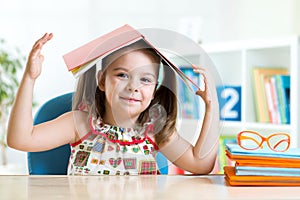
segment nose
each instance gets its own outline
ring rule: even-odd
[[[140,86],[140,82],[137,80],[133,78],[131,80],[130,78],[127,84],[127,89],[132,92],[137,92],[139,90]]]

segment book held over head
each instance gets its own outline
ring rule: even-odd
[[[187,76],[172,62],[159,50],[143,35],[140,32],[128,25],[123,26],[118,28],[91,41],[64,55],[63,58],[67,66],[68,70],[72,72],[75,77],[79,76],[95,65],[99,62],[106,56],[112,52],[141,40],[142,40],[148,45],[155,50],[158,55],[162,58],[163,62],[172,68],[186,84],[190,88],[192,87],[188,84],[191,84],[198,89],[200,89],[198,85],[195,83]]]

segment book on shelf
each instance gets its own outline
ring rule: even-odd
[[[183,80],[191,91],[193,87],[199,89],[201,88],[195,83],[179,69],[180,68],[170,61],[164,53],[153,45],[148,39],[137,30],[126,24],[126,25],[120,27],[83,45],[68,53],[63,56],[64,61],[67,66],[68,70],[72,72],[75,77],[77,77],[81,74],[85,72],[92,67],[93,67],[98,63],[106,56],[111,53],[117,50],[141,40],[142,40],[152,48],[160,56],[164,63],[171,67],[179,76]]]
[[[277,91],[278,99],[278,106],[281,120],[282,119],[282,124],[290,124],[290,75],[275,75],[274,77]]]
[[[275,80],[273,76],[266,76],[265,78],[264,76],[264,80],[266,95],[267,105],[269,114],[270,122],[275,124],[279,124],[280,120],[281,121],[278,108],[278,100],[277,95],[278,97],[277,91],[275,85]]]
[[[198,95],[197,97],[194,92],[192,92],[186,87],[184,82],[179,79],[178,80],[178,90],[180,98],[179,100],[181,103],[182,109],[182,116],[183,118],[192,119],[199,119],[200,117],[200,108]],[[185,67],[180,67],[180,70],[187,76],[195,83],[200,86],[200,75],[193,72],[193,70],[192,66],[183,66]],[[198,88],[194,88],[195,91]]]
[[[288,75],[288,71],[287,68],[253,67],[253,88],[255,104],[256,118],[258,122],[270,123],[286,123],[281,120],[279,110],[279,102],[277,98],[277,87],[275,84],[276,79],[273,78],[273,76],[278,75]]]
[[[274,76],[265,77],[265,87],[268,105],[270,120],[270,122],[277,124],[289,124],[290,122],[290,75],[272,75]]]

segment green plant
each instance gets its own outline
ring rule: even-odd
[[[11,107],[13,103],[17,89],[19,85],[18,76],[17,78],[18,71],[22,69],[23,63],[25,61],[25,57],[21,55],[19,48],[11,48],[6,45],[5,39],[0,39],[0,129],[0,144],[2,160],[2,164],[6,166],[6,125]]]

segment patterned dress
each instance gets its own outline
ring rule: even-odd
[[[91,118],[90,121],[91,131],[84,136],[81,140],[75,143],[71,144],[71,154],[69,162],[68,171],[68,175],[130,175],[151,174],[155,174],[159,173],[155,157],[158,149],[154,142],[148,137],[148,133],[152,131],[152,124],[145,124],[141,129],[123,128],[104,124],[101,119],[97,119]]]

